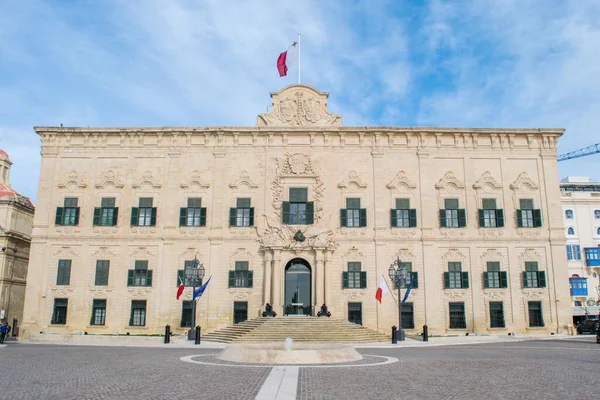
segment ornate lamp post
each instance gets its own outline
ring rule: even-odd
[[[204,270],[203,264],[199,263],[195,255],[191,263],[187,263],[184,267],[184,274],[185,286],[192,287],[192,314],[191,327],[188,333],[188,340],[195,340],[195,336],[196,330],[195,331],[196,319],[196,302],[193,296],[197,286],[200,286],[205,273],[205,268]]]
[[[399,341],[405,341],[405,334],[402,328],[402,311],[401,306],[402,302],[401,291],[401,287],[406,284],[409,280],[409,275],[407,265],[401,262],[399,256],[396,256],[396,260],[390,265],[389,270],[389,276],[391,280],[396,286],[398,290],[398,300],[399,326],[397,334]]]

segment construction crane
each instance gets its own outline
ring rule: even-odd
[[[558,162],[572,159],[586,156],[594,154],[600,153],[600,143],[586,147],[575,151],[559,155],[557,158]]]

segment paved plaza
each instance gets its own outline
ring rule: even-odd
[[[298,399],[406,399],[429,398],[460,399],[567,399],[597,399],[598,395],[596,388],[600,374],[600,345],[596,344],[593,336],[545,340],[533,340],[440,346],[432,342],[413,347],[358,348],[365,358],[354,365],[331,367],[292,367],[286,372],[284,367],[242,366],[221,362],[214,357],[221,350],[207,347],[122,347],[8,343],[6,347],[0,348],[2,371],[0,375],[0,399],[242,399],[269,398],[268,386],[285,375],[279,394],[282,399],[295,391],[291,382],[296,382],[295,392]]]

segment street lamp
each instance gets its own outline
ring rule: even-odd
[[[400,256],[396,256],[396,260],[390,265],[389,270],[389,276],[391,280],[396,286],[398,290],[398,303],[399,323],[399,327],[397,332],[397,336],[399,341],[405,341],[405,334],[402,328],[402,311],[401,306],[402,302],[401,291],[401,287],[406,284],[409,280],[409,276],[408,267],[406,263],[402,263],[399,257]]]
[[[191,262],[186,262],[184,269],[184,274],[185,286],[192,287],[192,312],[191,327],[188,333],[188,340],[196,340],[195,336],[196,330],[195,331],[196,319],[196,302],[194,298],[194,293],[197,286],[200,286],[205,273],[205,268],[204,270],[203,264],[199,263],[195,255],[194,258]]]

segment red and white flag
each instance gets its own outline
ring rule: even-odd
[[[180,284],[177,290],[177,292],[176,299],[179,300],[185,288],[183,283],[180,278]]]
[[[297,41],[294,41],[287,51],[280,54],[277,60],[277,67],[280,77],[286,76],[289,68],[294,64],[298,63],[298,51],[299,45]]]
[[[376,292],[376,297],[375,295],[376,300],[380,302],[381,303],[383,295],[384,295],[389,292],[389,290],[384,278],[382,274],[380,281],[379,286]]]

